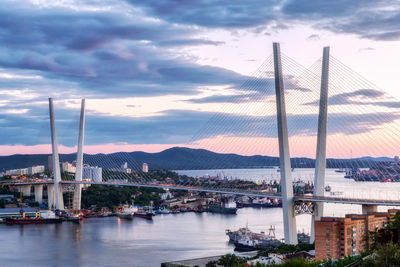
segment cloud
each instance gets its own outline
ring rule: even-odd
[[[386,96],[384,92],[378,90],[372,89],[362,89],[347,93],[342,93],[331,96],[328,100],[328,104],[331,106],[336,105],[371,105],[384,107],[391,108],[400,108],[400,102],[396,100],[386,101],[383,100]],[[320,101],[314,101],[303,104],[304,105],[318,106]]]
[[[276,137],[276,116],[253,116],[189,110],[167,110],[157,115],[146,117],[107,116],[89,112],[86,118],[86,133],[85,144],[90,145],[97,145],[106,143],[149,144],[184,144],[190,141],[220,136],[241,137]],[[47,102],[31,110],[30,114],[2,114],[0,122],[0,145],[25,145],[48,144],[50,140]],[[347,114],[343,113],[329,114],[328,133],[333,134],[340,133],[350,135],[370,132],[371,130],[399,119],[400,115],[392,112],[368,114]],[[56,103],[56,115],[58,142],[66,146],[76,146],[79,115],[79,111],[70,109]],[[317,128],[317,114],[300,115],[296,114],[288,114],[288,126],[290,136],[315,136]]]
[[[332,1],[318,0],[314,1],[300,0],[289,0],[282,8],[282,13],[288,17],[293,18],[304,23],[310,23],[317,28],[329,30],[338,33],[347,33],[356,34],[364,38],[379,40],[384,40],[388,41],[400,39],[400,3],[394,0],[384,1],[365,0],[359,1],[346,0],[336,1]]]
[[[165,1],[150,0],[148,1],[131,0],[129,1],[133,6],[143,8],[147,14],[171,22],[181,24],[196,25],[204,27],[217,28],[241,28],[252,27],[267,24],[275,20],[276,9],[279,7],[280,1],[274,0],[261,1],[257,0],[253,0],[242,2],[238,2],[226,0],[210,2],[206,0],[192,1],[169,0]]]
[[[275,95],[275,80],[270,76],[274,73],[267,72],[263,72],[262,77],[252,77],[247,79],[240,87],[236,88],[230,88],[232,94],[217,95],[218,94],[201,98],[194,98],[187,100],[187,102],[196,103],[245,103],[262,101],[271,96]],[[301,87],[299,80],[295,76],[291,75],[284,75],[283,77],[285,90],[291,92],[296,91],[306,93],[313,91],[309,88]],[[228,90],[225,91],[229,92]]]
[[[38,90],[45,95],[51,95],[56,91],[79,91],[80,95],[88,97],[101,97],[116,96],[182,94],[193,94],[198,92],[198,86],[219,85],[233,85],[238,86],[245,77],[232,71],[222,68],[199,65],[179,57],[166,49],[175,47],[201,45],[223,45],[222,41],[203,39],[197,36],[203,31],[188,26],[172,24],[148,18],[132,7],[125,12],[110,7],[97,10],[79,10],[64,8],[39,8],[34,5],[29,6],[15,5],[3,6],[0,10],[0,66],[6,69],[23,70],[42,76],[48,86]],[[34,83],[25,81],[27,88],[39,88]],[[0,92],[5,87],[0,84]]]
[[[158,42],[158,45],[163,46],[172,46],[176,47],[181,46],[193,46],[206,45],[219,46],[225,44],[225,42],[221,41],[216,41],[201,39],[178,39],[174,40],[162,41]]]
[[[157,1],[153,0],[147,1],[127,0],[132,6],[142,8],[146,14],[174,24],[185,25],[194,25],[207,28],[239,29],[244,28],[251,29],[252,32],[261,34],[268,33],[267,29],[274,31],[284,30],[299,23],[308,24],[318,29],[324,29],[339,33],[347,33],[356,34],[364,38],[379,40],[400,40],[400,4],[397,0],[381,1],[368,0],[356,1],[349,0],[333,1],[317,0],[313,1],[303,0],[296,0],[282,1],[274,0],[266,1],[254,0],[243,2],[235,2],[226,0],[214,2],[203,0],[188,2],[176,0]]]
[[[312,34],[308,36],[307,39],[310,40],[320,40],[320,36],[317,34]]]

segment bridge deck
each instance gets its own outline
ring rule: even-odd
[[[191,186],[160,184],[146,184],[134,183],[112,182],[103,182],[81,181],[61,181],[60,184],[83,184],[90,185],[94,184],[98,185],[119,186],[124,186],[167,189],[185,190],[226,194],[259,197],[265,197],[281,199],[282,195],[268,192],[252,191],[244,191],[239,189],[225,188],[214,189],[212,188],[206,188]],[[394,206],[400,206],[400,200],[365,199],[338,197],[332,197],[328,196],[320,197],[309,195],[297,195],[293,197],[295,201],[315,202],[334,203],[346,204],[367,205]],[[53,184],[53,181],[34,181],[28,182],[12,183],[2,183],[2,185],[22,186],[29,185]]]

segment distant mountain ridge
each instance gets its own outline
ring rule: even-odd
[[[104,169],[115,168],[119,168],[124,162],[128,162],[128,167],[134,169],[139,169],[143,162],[149,163],[150,169],[167,169],[171,170],[186,169],[223,169],[246,168],[259,168],[271,166],[279,166],[279,158],[277,157],[256,155],[252,156],[246,156],[235,154],[228,154],[218,153],[203,149],[194,149],[183,147],[175,147],[156,153],[149,153],[140,151],[132,152],[119,152],[108,154],[84,154],[84,162],[93,166],[98,166]],[[48,166],[48,156],[51,154],[38,154],[26,155],[16,154],[18,155],[0,156],[0,170],[23,168],[36,165],[43,165]],[[367,157],[353,159],[327,159],[327,168],[340,168],[353,166],[362,167],[369,167],[379,161],[388,161],[393,159],[384,157],[377,158]],[[291,158],[291,163],[293,168],[313,168],[316,160],[308,158]],[[71,162],[76,160],[76,153],[71,154],[60,154],[60,162],[66,161]]]

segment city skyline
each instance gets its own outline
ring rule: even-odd
[[[200,1],[192,6],[167,2],[170,8],[154,2],[118,1],[94,1],[89,4],[72,1],[35,1],[24,3],[9,1],[12,5],[2,5],[1,12],[13,15],[16,20],[12,22],[4,15],[0,25],[3,30],[0,39],[3,46],[0,52],[0,90],[1,100],[0,125],[5,130],[0,133],[0,155],[42,153],[50,153],[47,107],[47,97],[54,97],[56,105],[56,115],[61,154],[75,152],[78,113],[80,98],[87,98],[87,135],[85,153],[108,153],[120,151],[139,151],[157,152],[170,147],[183,146],[249,155],[256,154],[277,156],[277,142],[271,134],[263,136],[258,132],[245,132],[249,125],[255,125],[264,116],[275,122],[273,105],[260,114],[260,106],[244,114],[236,111],[242,106],[254,105],[250,96],[230,108],[230,97],[243,93],[239,88],[272,52],[271,42],[279,41],[285,54],[307,67],[322,56],[322,46],[330,45],[334,56],[372,82],[381,86],[385,94],[375,88],[355,88],[351,91],[332,91],[329,113],[334,113],[329,122],[336,130],[344,120],[357,124],[355,134],[342,129],[331,132],[328,138],[328,157],[375,156],[395,156],[399,137],[391,136],[400,118],[395,109],[399,106],[397,89],[396,78],[399,33],[396,29],[397,2],[376,3],[370,0],[365,3],[342,2],[329,4],[330,12],[322,0],[311,6],[306,1],[265,3],[254,1],[243,6],[239,4],[209,4]],[[291,149],[291,155],[315,157],[315,131],[308,131],[300,125],[295,125]],[[219,129],[209,133],[204,130],[204,124],[228,105],[224,122],[228,126],[244,120],[243,127],[238,129],[242,136],[234,137]],[[316,126],[317,108],[313,102],[317,98],[312,94],[301,103],[292,102],[301,108],[301,113],[306,116],[307,127],[312,123]],[[356,110],[357,117],[340,110],[340,105],[362,106],[361,102],[366,99],[375,102]],[[367,149],[354,140],[377,140],[375,146]],[[372,105],[374,111],[382,112],[382,119],[367,116]],[[272,95],[255,95],[270,103]],[[288,118],[295,117],[300,113],[289,109]],[[200,138],[192,139],[200,131]]]

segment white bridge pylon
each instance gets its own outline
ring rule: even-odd
[[[277,114],[280,167],[281,171],[282,202],[283,212],[284,231],[285,243],[290,244],[297,244],[297,234],[296,219],[294,211],[294,203],[292,183],[290,158],[286,112],[282,70],[280,48],[279,43],[273,43],[274,68]],[[317,197],[324,197],[324,192],[326,161],[327,116],[328,102],[329,66],[329,47],[324,47],[323,52],[320,102],[319,109],[318,128],[315,170],[314,185],[315,185],[314,194]],[[323,215],[323,202],[314,204],[316,205],[315,211],[312,215],[312,224],[311,243],[314,239],[313,227],[315,220],[320,219]]]
[[[294,212],[293,189],[292,185],[291,168],[288,135],[284,90],[282,70],[280,47],[279,43],[273,43],[274,72],[275,80],[276,103],[277,111],[277,123],[278,135],[281,178],[282,207],[283,211],[284,235],[286,244],[297,244],[297,233],[296,220]]]
[[[48,186],[48,197],[49,209],[53,205],[55,209],[64,210],[63,191],[60,183],[61,181],[61,175],[59,158],[58,149],[58,144],[56,134],[55,119],[53,103],[53,99],[49,97],[49,104],[50,122],[52,145],[53,176],[54,182],[54,190],[49,190]],[[80,121],[78,142],[77,161],[77,166],[75,176],[75,181],[82,181],[83,159],[84,130],[85,118],[85,99],[81,99],[81,108]],[[73,210],[81,210],[81,196],[82,184],[76,184],[74,193]]]

